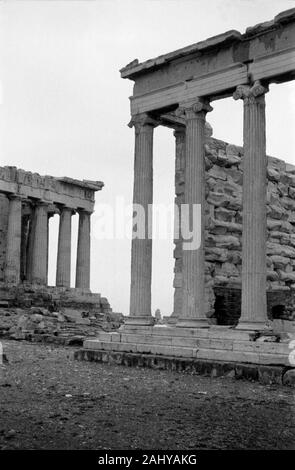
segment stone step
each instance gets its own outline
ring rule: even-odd
[[[230,350],[213,348],[199,347],[192,347],[167,345],[146,343],[118,342],[106,342],[95,339],[87,339],[84,343],[84,349],[96,350],[132,352],[137,353],[162,355],[176,357],[185,357],[224,361],[228,361],[261,364],[278,364],[287,366],[291,366],[289,359],[289,350],[285,350],[279,349],[276,351],[268,352],[253,349],[248,351],[238,350]],[[283,346],[279,344],[277,346]]]
[[[293,374],[293,369],[288,369],[284,366],[278,365],[267,365],[253,364],[238,362],[191,358],[177,357],[125,352],[116,352],[103,350],[85,349],[76,350],[74,356],[76,360],[82,360],[129,366],[149,367],[156,370],[160,369],[184,373],[208,375],[212,377],[223,376],[233,378],[251,380],[256,380],[264,384],[291,384],[286,381],[285,377],[289,374]]]
[[[238,330],[232,327],[224,326],[218,326],[212,325],[207,328],[184,328],[172,326],[149,326],[127,325],[120,328],[119,333],[134,334],[152,334],[156,336],[167,336],[191,338],[214,338],[218,339],[225,338],[223,339],[243,340],[247,341],[252,338],[254,334],[253,332]]]
[[[231,339],[199,338],[191,338],[168,336],[162,336],[150,334],[141,334],[109,333],[99,332],[97,338],[99,340],[103,342],[120,343],[126,343],[160,345],[164,346],[196,348],[215,349],[234,351],[267,353],[282,354],[288,355],[290,351],[288,343],[265,342],[253,341],[235,341]]]

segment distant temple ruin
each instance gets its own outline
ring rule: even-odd
[[[1,216],[0,239],[0,281],[17,285],[22,281],[27,281],[33,284],[47,285],[48,273],[48,256],[49,218],[56,214],[60,215],[58,250],[57,261],[56,286],[63,287],[70,287],[71,265],[71,218],[74,213],[79,212],[79,226],[76,271],[76,287],[89,289],[90,285],[90,219],[94,206],[94,192],[101,190],[103,186],[103,182],[80,181],[69,178],[55,178],[51,176],[43,176],[11,167],[2,167],[0,171],[0,212]]]
[[[98,311],[106,312],[111,310],[106,299],[97,294],[90,291],[90,239],[91,215],[94,209],[95,199],[95,192],[101,190],[105,184],[99,181],[78,180],[66,177],[41,176],[37,174],[8,166],[0,169],[0,300],[6,299],[13,305],[48,305],[54,303],[61,306],[77,306],[83,308],[92,308],[96,306]],[[56,281],[55,286],[48,286],[49,218],[55,215],[59,215],[59,228],[56,269]],[[79,217],[75,280],[75,286],[71,287],[72,216],[77,213]]]

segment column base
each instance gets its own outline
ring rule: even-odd
[[[209,324],[207,320],[208,319],[204,319],[182,318],[178,318],[177,322],[175,325],[176,327],[187,328],[209,328]]]
[[[237,330],[243,330],[258,331],[262,331],[271,332],[273,329],[272,324],[273,323],[269,321],[261,322],[240,321],[236,327],[234,328]]]
[[[149,326],[153,326],[155,322],[155,318],[150,315],[142,316],[134,316],[130,315],[126,318],[125,323],[125,325],[132,325]]]

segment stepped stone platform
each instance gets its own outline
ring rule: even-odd
[[[286,382],[285,375],[289,376],[295,373],[295,369],[290,362],[290,343],[293,336],[289,334],[281,335],[256,331],[243,331],[227,326],[211,326],[207,328],[180,328],[166,325],[150,326],[123,325],[117,332],[100,332],[97,338],[85,340],[83,348],[75,353],[76,359],[103,362],[177,370],[216,375],[227,375],[248,378],[262,381],[264,383],[281,383]]]

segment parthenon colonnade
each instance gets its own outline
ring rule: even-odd
[[[94,192],[102,188],[104,183],[85,181],[81,182],[67,178],[42,177],[10,167],[0,168],[0,191],[2,199],[2,207],[7,199],[7,229],[4,266],[2,280],[9,285],[17,285],[22,282],[46,286],[48,284],[49,218],[55,214],[59,214],[59,228],[56,271],[56,287],[71,288],[71,256],[72,234],[72,216],[77,213],[79,217],[76,265],[76,288],[90,290],[90,221],[94,205]],[[45,197],[40,198],[42,191]]]

